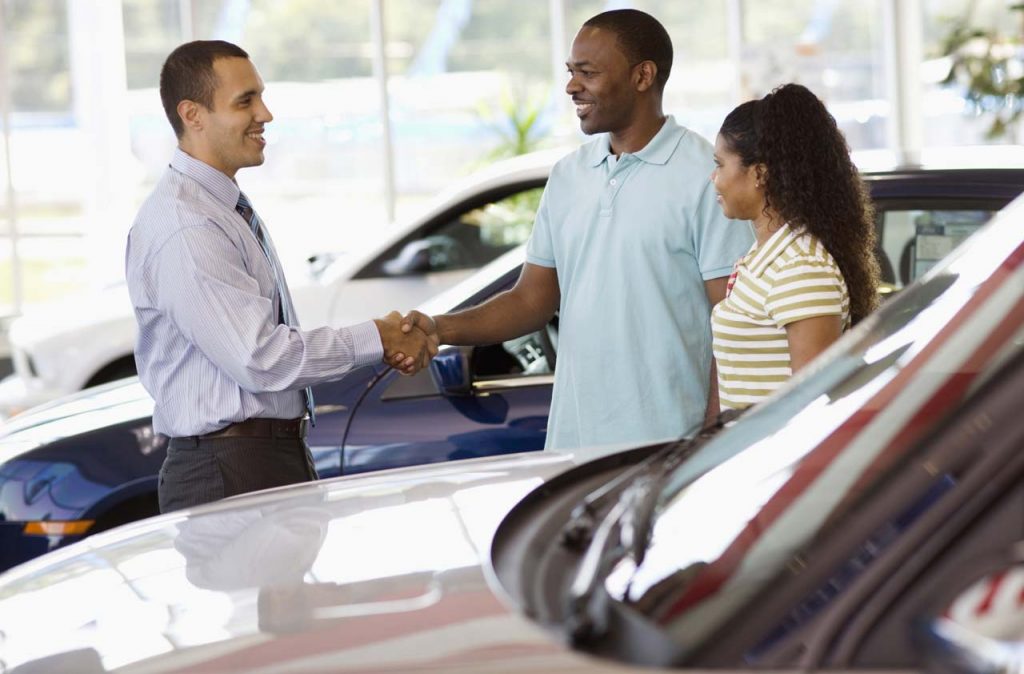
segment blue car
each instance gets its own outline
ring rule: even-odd
[[[340,381],[316,387],[318,425],[310,431],[309,441],[320,476],[330,477],[404,466],[542,449],[558,343],[557,318],[542,331],[501,344],[477,348],[455,347],[443,349],[428,371],[406,378],[383,366],[359,369]],[[156,514],[157,473],[165,455],[166,439],[152,432],[152,401],[135,379],[92,389],[18,416],[4,427],[0,439],[0,569],[4,569],[97,532]],[[876,205],[884,293],[892,293],[913,280],[1024,190],[1024,169],[988,169],[984,170],[912,170],[865,174]],[[470,306],[512,286],[518,277],[524,250],[516,248],[420,308],[432,313]],[[501,199],[542,186],[543,181],[511,184],[501,193],[490,192],[464,204],[466,214],[489,200]]]

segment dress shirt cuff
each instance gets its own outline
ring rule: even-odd
[[[353,340],[354,362],[356,367],[381,363],[383,359],[384,352],[378,329],[374,321],[370,320],[348,328]]]

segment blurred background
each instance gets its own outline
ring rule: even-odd
[[[577,144],[581,139],[564,89],[565,61],[574,32],[585,19],[608,8],[635,7],[653,13],[667,26],[675,44],[676,60],[667,89],[666,110],[711,140],[725,114],[738,103],[790,80],[806,84],[827,102],[854,149],[913,160],[926,148],[1019,143],[1023,13],[1018,3],[991,0],[435,0],[0,0],[0,320],[122,279],[124,238],[136,209],[167,165],[175,141],[155,90],[162,61],[175,46],[190,39],[227,39],[247,49],[267,84],[266,100],[276,119],[268,128],[267,164],[241,172],[238,179],[257,204],[286,260],[302,260],[314,253],[369,243],[448,184],[496,159],[546,147]]]

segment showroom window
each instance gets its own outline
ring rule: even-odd
[[[122,279],[124,238],[135,212],[164,169],[175,143],[156,92],[160,64],[170,50],[186,39],[224,38],[247,48],[267,84],[266,99],[276,118],[267,128],[267,163],[239,176],[271,232],[290,275],[312,254],[358,249],[380,239],[394,213],[407,217],[441,189],[495,159],[550,145],[576,145],[582,138],[565,90],[565,62],[572,37],[582,21],[605,9],[632,6],[652,12],[664,22],[675,44],[676,60],[666,93],[666,109],[696,131],[712,139],[724,115],[736,104],[791,79],[807,84],[828,103],[855,150],[880,149],[894,143],[894,110],[887,91],[892,74],[885,50],[901,33],[892,26],[894,6],[917,8],[909,20],[922,38],[924,57],[921,88],[918,125],[924,145],[986,143],[990,117],[966,115],[962,87],[940,84],[950,68],[941,51],[956,21],[1019,35],[1022,15],[1003,0],[779,0],[703,2],[699,0],[551,0],[525,3],[515,0],[147,0],[0,0],[2,133],[0,145],[0,316],[11,316],[33,305]]]
[[[954,63],[949,47],[958,27],[968,31],[978,31],[984,35],[964,47],[975,56],[987,55],[987,50],[998,60],[1006,57],[1005,68],[988,71],[997,83],[1004,79],[1024,80],[1024,7],[1008,0],[921,0],[923,5],[923,33],[925,64],[924,72],[923,133],[925,145],[942,146],[1024,142],[1020,121],[992,134],[994,115],[982,113],[982,109],[997,110],[1005,118],[1014,107],[1019,111],[1023,104],[1019,82],[1016,96],[985,96],[978,108],[965,102],[966,87],[961,73],[954,73],[954,82],[945,84]],[[984,61],[979,59],[969,67],[978,68]]]
[[[385,3],[392,131],[394,138],[397,193],[407,197],[408,205],[414,205],[469,172],[497,160],[550,144],[554,124],[553,111],[550,18],[549,3],[512,0],[389,0]]]
[[[87,265],[78,245],[85,224],[82,219],[84,194],[80,183],[75,180],[81,137],[74,125],[73,74],[67,4],[64,0],[8,0],[0,5],[5,77],[0,78],[6,85],[2,93],[3,123],[0,199],[0,316],[13,314],[20,302],[35,302],[71,291],[84,280]]]

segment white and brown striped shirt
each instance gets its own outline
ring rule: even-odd
[[[789,346],[785,326],[808,318],[831,315],[841,316],[844,331],[850,322],[848,289],[837,264],[819,240],[807,233],[797,233],[786,224],[761,246],[755,245],[748,254],[738,261],[730,279],[726,298],[712,309],[713,350],[717,362],[719,393],[722,409],[741,409],[763,400],[791,377]]]

